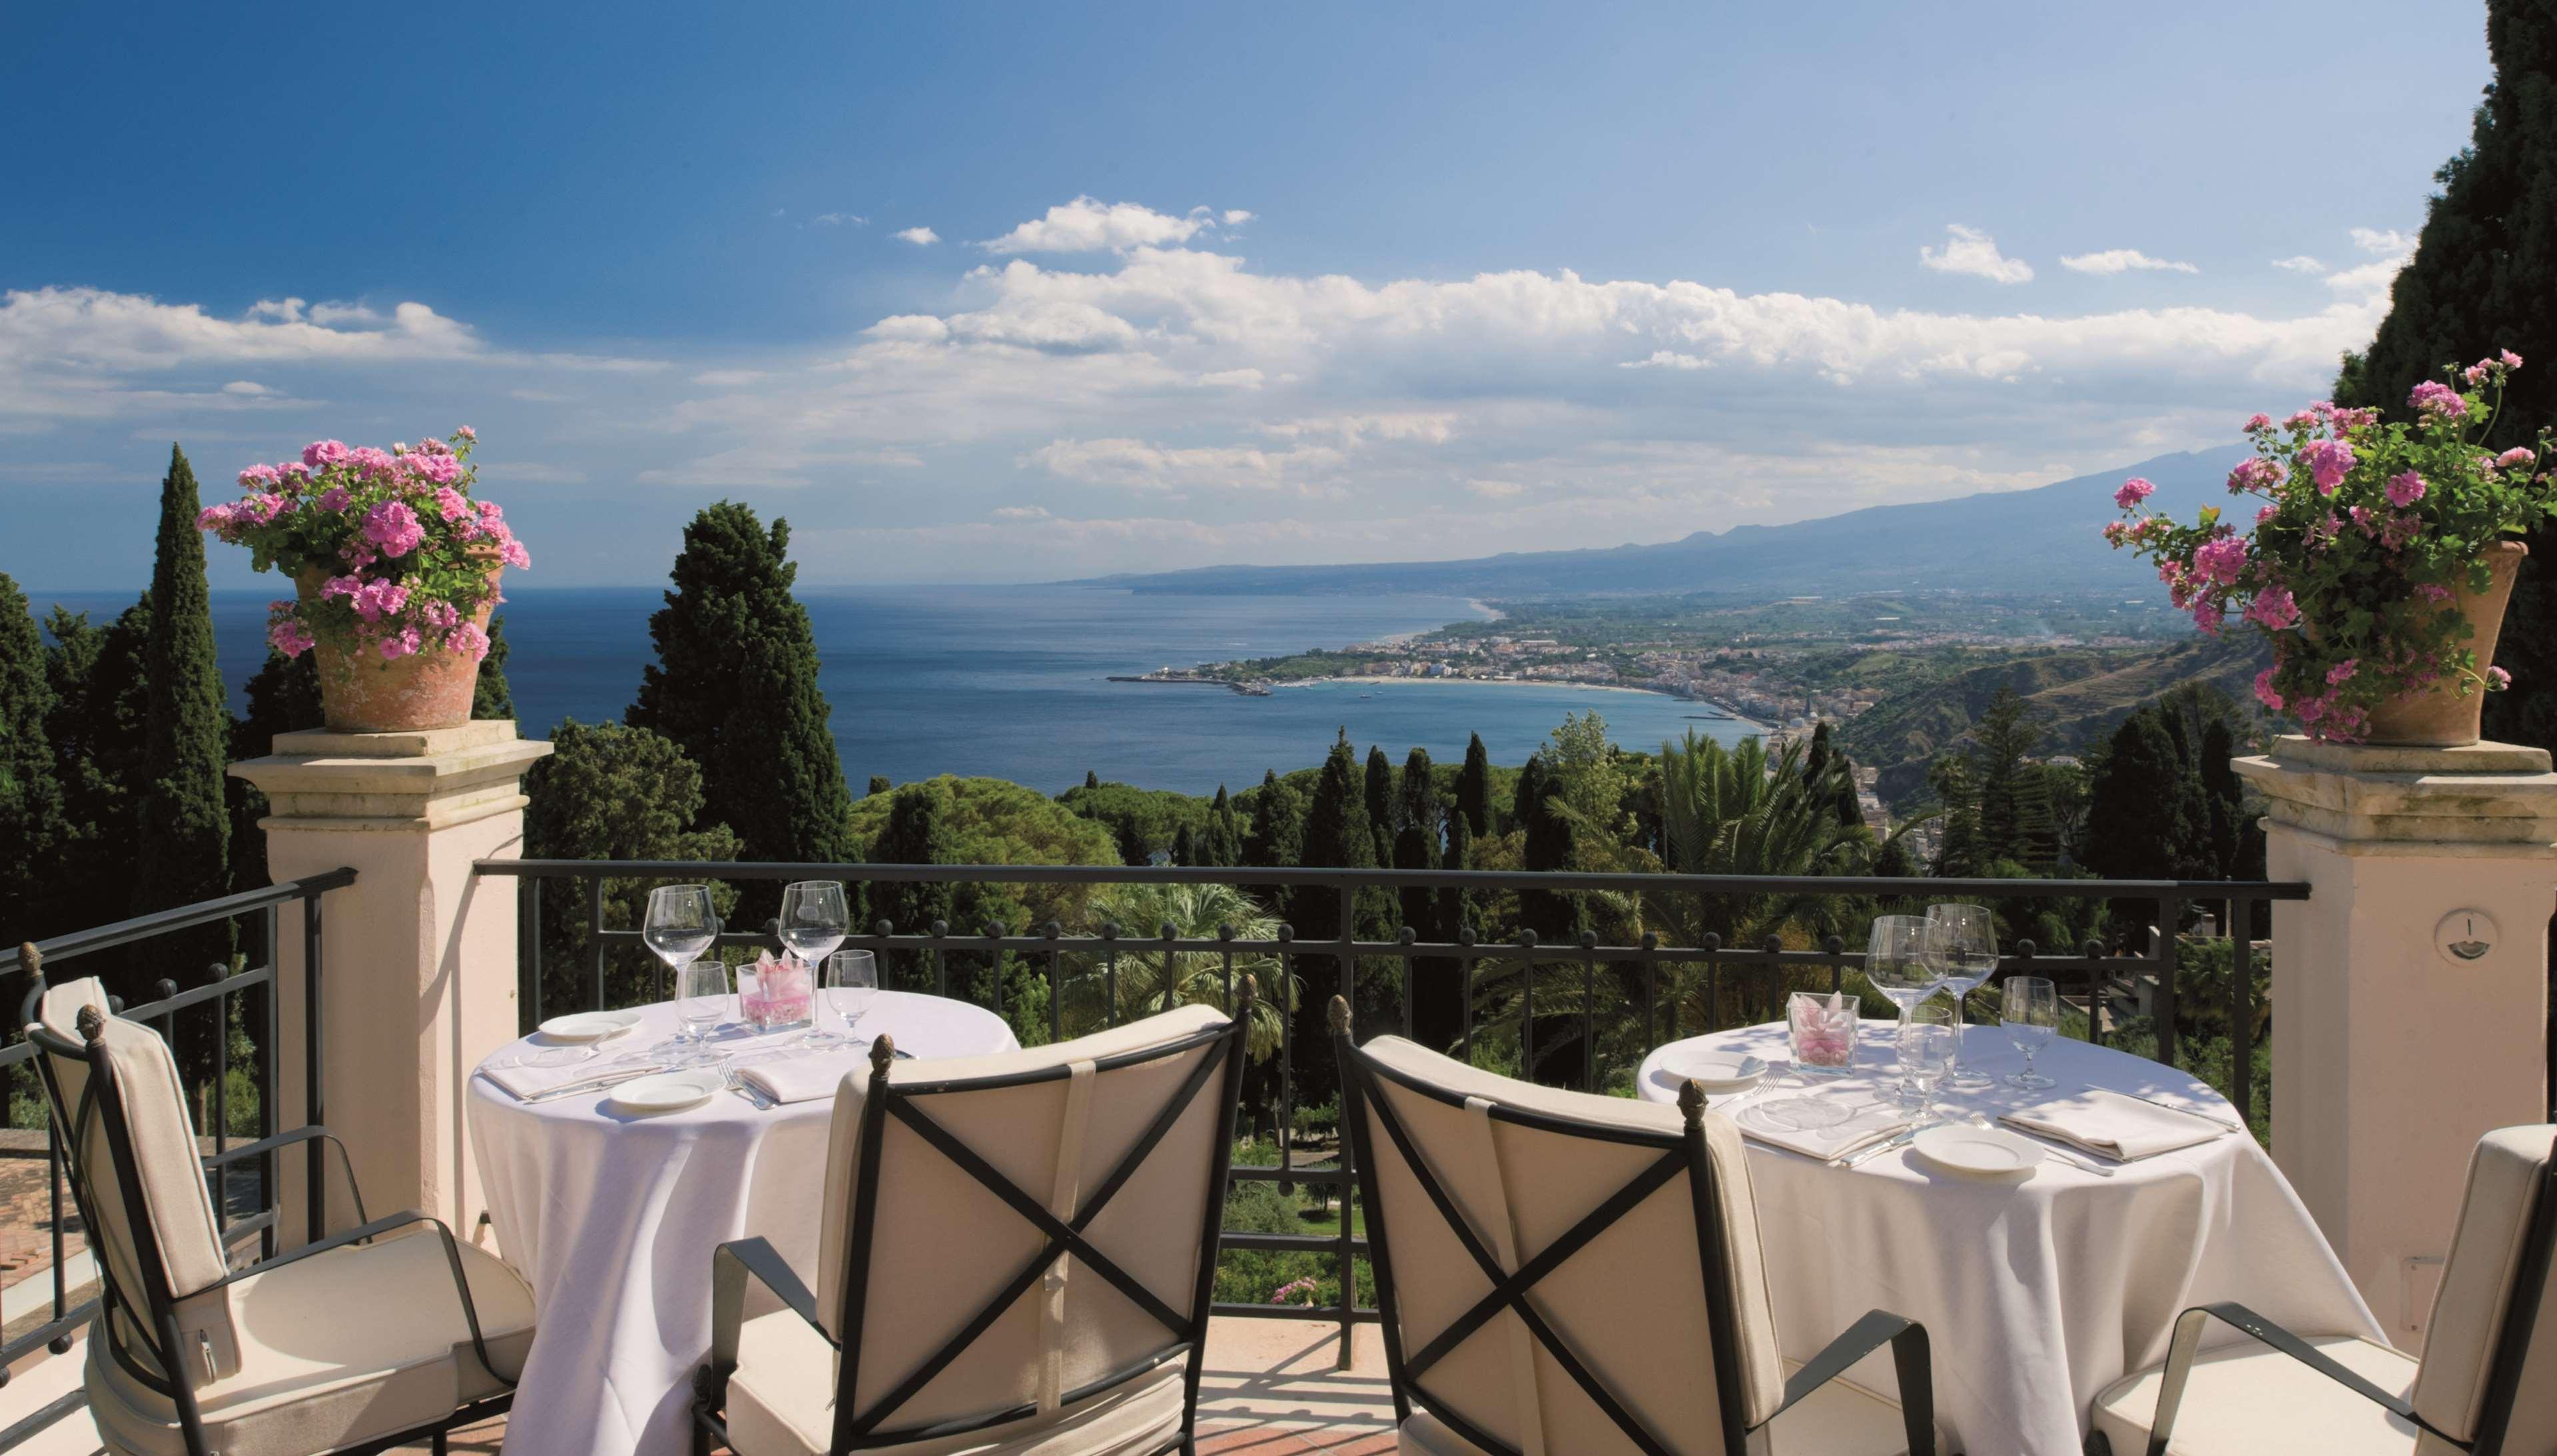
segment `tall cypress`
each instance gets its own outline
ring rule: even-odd
[[[1252,825],[1244,845],[1243,863],[1256,867],[1279,867],[1296,865],[1302,851],[1304,832],[1304,803],[1296,789],[1278,778],[1274,770],[1266,770],[1263,782],[1255,792]]]
[[[1526,772],[1522,773],[1516,811],[1524,831],[1523,867],[1531,871],[1565,871],[1577,868],[1576,833],[1572,822],[1556,810],[1562,787],[1558,778],[1547,770],[1541,754],[1531,758]],[[1579,894],[1539,889],[1523,891],[1520,896],[1521,927],[1535,932],[1544,946],[1575,944],[1586,921]]]
[[[504,669],[511,650],[504,633],[504,615],[493,615],[488,626],[489,647],[481,661],[475,686],[471,714],[473,720],[511,720],[517,715]]]
[[[2130,715],[2114,732],[2091,784],[2086,830],[2088,866],[2107,878],[2122,879],[2195,877],[2198,868],[2193,851],[2199,835],[2199,788],[2170,732],[2168,717],[2153,708],[2144,708]],[[2132,899],[2114,902],[2118,924],[2141,926],[2154,911],[2153,902]]]
[[[1425,748],[1415,746],[1410,750],[1400,776],[1400,801],[1397,812],[1399,826],[1419,826],[1431,841],[1433,854],[1440,834],[1440,803],[1431,759]]]
[[[0,573],[0,944],[12,945],[69,928],[52,923],[51,888],[65,832],[63,792],[45,727],[56,701],[48,679],[45,648],[26,596],[11,577]]]
[[[184,453],[173,446],[170,469],[163,482],[144,658],[146,692],[143,789],[134,852],[131,910],[137,914],[220,896],[228,891],[229,817],[224,785],[231,731],[224,687],[216,664],[197,483]],[[228,925],[216,925],[168,938],[169,959],[187,973],[197,973],[208,962],[227,962],[233,941]]]
[[[2393,283],[2391,309],[2365,353],[2347,356],[2335,398],[2404,419],[2414,384],[2508,347],[2523,357],[2486,444],[2490,452],[2533,443],[2540,429],[2557,424],[2557,9],[2544,0],[2488,0],[2486,36],[2495,75],[2475,112],[2471,144],[2442,166],[2415,254]],[[2543,523],[2526,539],[2532,553],[2520,572],[2497,656],[2515,679],[2510,689],[2486,700],[2488,735],[2543,746],[2557,745],[2557,524]]]
[[[1379,745],[1371,745],[1365,764],[1364,783],[1365,808],[1371,828],[1391,833],[1401,827],[1394,766]]]
[[[234,760],[269,755],[278,734],[323,727],[324,717],[315,658],[309,651],[291,658],[271,648],[262,666],[245,685],[246,713],[233,726],[231,751]],[[265,795],[243,778],[229,780],[233,886],[243,890],[263,886],[271,880],[264,834],[257,826],[269,810]]]
[[[47,619],[47,677],[55,698],[46,732],[64,794],[67,836],[55,884],[60,926],[78,929],[122,919],[132,911],[126,886],[133,864],[147,733],[147,687],[145,665],[150,613],[147,596],[102,626],[57,606]]]
[[[701,511],[686,529],[663,607],[649,621],[658,661],[648,666],[626,722],[671,737],[703,771],[703,804],[695,828],[724,823],[736,832],[747,860],[828,862],[851,859],[850,799],[828,723],[830,711],[818,685],[819,661],[808,614],[792,594],[796,568],[788,559],[789,528],[778,517],[767,530],[748,505],[724,500]],[[741,911],[750,922],[771,913],[769,891]]]
[[[1455,809],[1467,822],[1471,839],[1483,839],[1492,835],[1491,774],[1487,751],[1478,733],[1470,735],[1467,751],[1455,785]]]
[[[1306,867],[1376,868],[1373,830],[1367,815],[1362,770],[1344,732],[1335,742],[1323,763],[1305,813],[1299,863]],[[1380,933],[1388,912],[1383,891],[1367,890],[1349,896],[1350,924],[1342,924],[1343,895],[1336,887],[1316,884],[1293,887],[1287,897],[1287,919],[1299,942],[1321,942],[1347,935]],[[1294,1012],[1294,1033],[1300,1046],[1323,1045],[1325,1008],[1334,993],[1350,996],[1354,1007],[1365,1008],[1354,978],[1340,975],[1336,957],[1314,954],[1295,958],[1303,993]],[[1336,1089],[1335,1070],[1326,1061],[1299,1063],[1296,1080],[1299,1102],[1321,1102]]]

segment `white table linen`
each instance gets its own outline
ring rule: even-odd
[[[2304,1335],[2349,1334],[2386,1343],[2381,1331],[2293,1190],[2250,1136],[2235,1132],[2118,1166],[2102,1178],[2053,1156],[2024,1178],[1979,1179],[1939,1170],[1906,1146],[1843,1169],[1749,1139],[1749,1164],[1783,1354],[1805,1360],[1873,1307],[1924,1322],[1933,1348],[1938,1421],[1968,1456],[2051,1456],[2080,1450],[2091,1397],[2126,1373],[2163,1361],[2175,1314],[2196,1303],[2235,1299]],[[1998,1080],[1990,1090],[1948,1091],[1939,1106],[1949,1117],[1989,1119],[2090,1085],[2175,1102],[2233,1120],[2233,1109],[2205,1085],[2171,1067],[2080,1041],[2056,1040],[2036,1062],[2060,1087],[2039,1093],[2006,1088],[2001,1079],[2024,1063],[1993,1027],[1966,1028],[1964,1066]],[[1785,1026],[1769,1023],[1671,1045],[1755,1054],[1771,1063],[1770,1076],[1747,1092],[1709,1100],[1723,1114],[1787,1096],[1888,1099],[1897,1083],[1889,1022],[1861,1025],[1853,1075],[1810,1091],[1792,1076]],[[1655,1051],[1637,1074],[1640,1097],[1674,1103],[1678,1083],[1659,1068],[1666,1047]],[[1860,1362],[1849,1379],[1886,1394],[1897,1390],[1887,1357]]]
[[[2071,1095],[2006,1112],[1999,1121],[2012,1127],[2065,1141],[2100,1156],[2117,1161],[2132,1161],[2199,1144],[2229,1133],[2227,1125],[2202,1116],[2166,1108],[2102,1088],[2089,1087]]]
[[[622,1114],[597,1093],[526,1104],[477,1075],[470,1083],[469,1121],[497,1248],[534,1289],[538,1325],[505,1438],[510,1456],[671,1456],[686,1451],[693,1373],[708,1353],[712,1256],[719,1243],[757,1234],[765,1238],[813,1284],[832,1099],[819,1098],[761,1110],[728,1091],[690,1109],[651,1116]],[[887,1032],[899,1049],[926,1059],[986,1055],[1016,1049],[1005,1021],[980,1007],[929,995],[882,991],[858,1029],[866,1036]],[[604,1058],[652,1055],[677,1027],[672,1004],[657,1004],[630,1034],[612,1039]],[[754,1037],[734,1023],[721,1028],[721,1050],[760,1057],[798,1035],[798,1029]],[[845,1073],[866,1064],[868,1043],[805,1053]],[[502,1062],[525,1049],[516,1042],[490,1056]]]

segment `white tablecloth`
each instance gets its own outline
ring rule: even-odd
[[[691,1381],[709,1346],[712,1257],[717,1244],[750,1235],[763,1236],[812,1282],[832,1102],[823,1099],[762,1110],[728,1092],[688,1110],[648,1117],[621,1115],[599,1093],[528,1105],[478,1075],[471,1080],[470,1122],[499,1253],[526,1276],[535,1293],[538,1326],[505,1439],[511,1456],[625,1456],[686,1451]],[[900,1049],[926,1059],[1010,1051],[1017,1044],[1005,1022],[983,1008],[924,994],[882,992],[859,1028],[864,1035],[888,1032]],[[606,1044],[613,1055],[663,1042],[676,1026],[671,1004],[658,1004],[631,1033]],[[740,1052],[785,1041],[797,1031],[754,1039],[726,1026],[722,1048]],[[814,1053],[854,1068],[868,1047]],[[522,1048],[512,1043],[491,1058],[511,1057]]]
[[[1977,1180],[1941,1172],[1904,1146],[1846,1170],[1750,1140],[1749,1163],[1780,1338],[1787,1357],[1806,1359],[1875,1306],[1921,1321],[1931,1336],[1939,1421],[1969,1456],[2062,1456],[2079,1451],[2090,1398],[2122,1374],[2163,1361],[2175,1314],[2196,1303],[2234,1299],[2301,1333],[2384,1337],[2302,1204],[2252,1137],[2235,1134],[2116,1167],[2109,1179],[2049,1159],[2022,1182]],[[1948,1093],[1940,1105],[1952,1117],[1987,1116],[2092,1085],[2196,1105],[2232,1120],[2234,1111],[2206,1085],[2159,1063],[2078,1041],[2059,1040],[2036,1059],[2061,1086],[2043,1094],[2007,1089]],[[1678,1084],[1660,1065],[1673,1049],[1702,1046],[1757,1055],[1771,1062],[1770,1076],[1748,1093],[1710,1099],[1717,1112],[1793,1095],[1865,1098],[1897,1086],[1890,1022],[1863,1024],[1853,1078],[1810,1095],[1794,1079],[1783,1025],[1749,1027],[1662,1047],[1643,1063],[1637,1089],[1646,1101],[1675,1101]],[[1994,1027],[1969,1027],[1962,1052],[1974,1068],[2000,1080],[2023,1062]],[[1849,1379],[1887,1394],[1897,1388],[1887,1356],[1860,1363]]]

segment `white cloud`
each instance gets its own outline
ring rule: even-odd
[[[1696,355],[1664,349],[1656,350],[1643,359],[1620,361],[1618,367],[1627,369],[1664,368],[1682,370],[1693,370],[1713,368],[1713,361]]]
[[[866,226],[869,219],[863,215],[846,212],[829,212],[816,215],[812,220],[819,225],[827,226],[850,225],[855,227]]]
[[[2324,274],[2327,270],[2326,265],[2314,256],[2296,255],[2288,258],[2273,260],[2272,267],[2288,271],[2310,274]]]
[[[1344,463],[1344,452],[1330,447],[1300,446],[1279,452],[1245,446],[1171,448],[1134,439],[1052,440],[1021,458],[1021,464],[1035,464],[1062,478],[1088,484],[1156,491],[1316,489],[1306,477],[1327,473]]]
[[[2086,254],[2062,256],[2063,267],[2079,272],[2097,275],[2116,275],[2129,271],[2167,271],[2195,274],[2201,270],[2194,264],[2151,257],[2136,249],[2112,249]]]
[[[1237,226],[1255,219],[1257,214],[1251,211],[1242,209],[1228,209],[1222,213],[1222,221],[1229,226]]]
[[[221,392],[237,396],[256,397],[269,395],[275,392],[266,386],[250,380],[233,380],[221,386]]]
[[[2395,277],[2411,259],[2405,255],[2376,261],[2354,268],[2331,273],[2323,281],[2338,294],[2353,297],[2373,297],[2385,294],[2393,283]]]
[[[1466,488],[1475,495],[1491,499],[1506,499],[1518,497],[1525,492],[1526,486],[1515,482],[1487,479],[1473,479],[1466,482]]]
[[[1184,244],[1215,221],[1217,214],[1203,205],[1180,217],[1158,212],[1141,204],[1128,202],[1104,204],[1089,196],[1079,196],[1071,201],[1050,207],[1042,217],[1022,222],[1006,235],[978,244],[991,253],[1006,254],[1125,251],[1135,248]],[[1250,219],[1250,212],[1230,211],[1223,216],[1229,225]]]
[[[2375,229],[2364,227],[2354,227],[2349,230],[2352,240],[2361,250],[2375,254],[2394,255],[2409,253],[2413,250],[2416,238],[2395,229]]]
[[[897,231],[892,236],[899,240],[920,246],[927,246],[940,241],[939,235],[931,227],[919,225]]]
[[[1031,521],[1052,519],[1051,513],[1043,507],[1033,506],[1007,506],[996,508],[992,513],[993,517],[1000,520],[1026,520]]]
[[[1921,257],[1926,266],[1939,271],[1979,277],[2003,284],[2016,284],[2030,281],[2035,274],[2028,263],[2000,255],[1992,236],[1983,231],[1957,223],[1948,225],[1948,241],[1943,247],[1921,246]]]

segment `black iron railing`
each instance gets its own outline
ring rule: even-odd
[[[173,977],[156,981],[152,1001],[110,1007],[130,1019],[152,1024],[175,1046],[182,1011],[211,1017],[209,1057],[180,1057],[181,1088],[217,1149],[230,1134],[233,1017],[246,1017],[259,1137],[280,1132],[279,1059],[284,1049],[276,994],[283,905],[300,902],[306,996],[317,1007],[324,962],[322,896],[354,881],[355,870],[342,868],[294,881],[170,909],[34,943],[47,981],[54,985],[89,973],[74,961],[197,927],[238,920],[259,963],[240,969],[221,963],[204,967],[202,984],[183,990]],[[49,1115],[44,1120],[48,1173],[51,1300],[49,1318],[0,1344],[0,1385],[13,1365],[40,1348],[62,1355],[96,1310],[94,1297],[73,1304],[76,1289],[66,1257],[69,1209],[59,1127]],[[264,1257],[278,1252],[278,1153],[268,1152],[244,1168],[223,1167],[210,1193],[224,1248],[234,1248],[254,1234]],[[0,1432],[0,1451],[13,1446],[85,1400],[77,1390]],[[21,1069],[34,1062],[38,1049],[21,1037],[0,1051],[0,1084],[43,1101]],[[24,954],[13,948],[0,966],[0,1001],[14,1012],[30,986]],[[300,1048],[308,1092],[307,1120],[320,1122],[322,1081],[318,1039],[306,1035]],[[312,1228],[320,1228],[321,1145],[311,1143]]]
[[[1320,1006],[1334,991],[1399,980],[1399,997],[1385,996],[1388,1025],[1362,1024],[1361,1033],[1413,1029],[1416,977],[1454,975],[1461,1015],[1446,1051],[1471,1058],[1492,1001],[1515,1037],[1519,1070],[1534,1076],[1544,1044],[1576,1037],[1580,1052],[1557,1063],[1586,1090],[1602,1086],[1601,1015],[1637,1049],[1779,1015],[1786,989],[1844,991],[1863,958],[1834,934],[1808,948],[1772,936],[1744,947],[1708,934],[1679,945],[1647,933],[1631,944],[1604,944],[1591,932],[1568,944],[1540,944],[1535,935],[1424,941],[1408,925],[1387,940],[1355,933],[1361,891],[1536,892],[1707,900],[1837,897],[1903,907],[1948,899],[1995,902],[2128,901],[2151,908],[2136,953],[2095,941],[2054,954],[2026,939],[2008,945],[1995,977],[2050,976],[2083,1011],[2086,1035],[2102,1042],[2112,1033],[2107,1004],[2126,988],[2146,987],[2156,1058],[2178,1063],[2177,931],[2191,912],[2213,913],[2231,949],[2225,1007],[2230,1055],[2222,1089],[2242,1112],[2254,1110],[2254,926],[2270,901],[2307,899],[2308,885],[2292,882],[1744,877],[1699,875],[1269,868],[556,860],[481,860],[479,873],[519,878],[519,975],[525,1026],[571,1006],[544,1003],[544,882],[574,884],[584,963],[575,1008],[602,1007],[609,997],[608,964],[645,950],[638,927],[608,925],[606,881],[739,883],[830,878],[860,884],[1124,885],[1213,884],[1243,887],[1273,900],[1329,889],[1340,935],[1302,941],[1283,923],[1270,937],[1243,938],[1229,924],[1210,937],[1104,925],[1070,935],[1062,924],[987,925],[972,933],[941,921],[905,932],[881,919],[842,944],[879,953],[883,982],[945,995],[957,993],[1004,1014],[1004,976],[974,977],[972,967],[1013,957],[1044,974],[1050,1038],[1064,1037],[1069,985],[1098,977],[1105,1022],[1117,1019],[1122,962],[1159,955],[1164,984],[1175,984],[1172,957],[1218,957],[1223,1003],[1231,1007],[1239,958],[1278,965],[1280,986],[1262,991],[1282,1007]],[[1341,1296],[1328,1306],[1219,1302],[1219,1314],[1339,1322],[1345,1361],[1351,1322],[1377,1316],[1358,1301],[1356,1263],[1367,1248],[1359,1234],[1345,1135],[1300,1161],[1297,1093],[1309,1067],[1334,1086],[1330,1046],[1318,1035],[1299,1045],[1299,1014],[1282,1016],[1271,1094],[1277,1162],[1233,1165],[1232,1180],[1320,1189],[1341,1210],[1338,1232],[1314,1235],[1228,1232],[1223,1249],[1327,1255],[1337,1260]],[[643,981],[622,977],[623,999],[665,997],[662,965]],[[723,932],[720,946],[780,950],[768,929]]]

